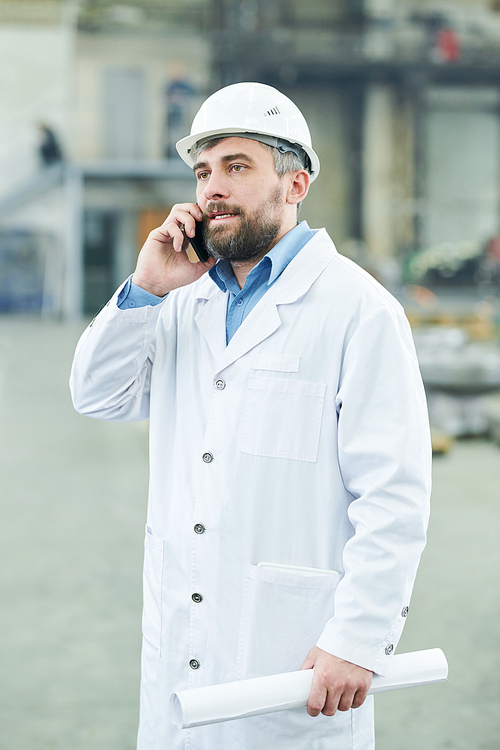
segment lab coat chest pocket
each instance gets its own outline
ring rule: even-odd
[[[240,630],[238,660],[238,678],[243,679],[298,670],[310,649],[315,645],[327,622],[334,614],[334,596],[341,575],[333,570],[331,575],[303,576],[286,571],[278,571],[247,564]]]
[[[163,574],[164,541],[151,533],[151,529],[147,525],[146,529],[143,586],[143,606],[142,627],[144,639],[160,654],[161,650],[161,638],[162,622],[161,609]]]
[[[315,462],[317,459],[326,384],[294,379],[287,374],[296,372],[299,368],[299,357],[263,354],[253,363],[253,371],[265,370],[274,372],[272,377],[267,374],[250,374],[242,411],[242,424],[240,442],[240,450],[244,453],[261,456]],[[278,372],[287,373],[279,378]]]

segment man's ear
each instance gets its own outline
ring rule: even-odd
[[[287,204],[295,205],[301,202],[307,195],[311,181],[309,173],[305,170],[300,170],[296,172],[290,173],[290,180],[287,192]]]

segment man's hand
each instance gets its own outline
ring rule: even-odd
[[[153,294],[162,297],[172,290],[194,282],[210,269],[215,263],[215,259],[211,258],[205,263],[200,262],[191,263],[186,252],[189,245],[189,237],[193,237],[195,233],[195,220],[202,220],[202,210],[195,204],[187,203],[185,204],[176,204],[165,221],[161,226],[150,233],[139,255],[136,268],[132,278],[133,283]]]
[[[334,656],[316,647],[309,652],[300,669],[309,669],[314,667],[314,675],[307,708],[309,715],[318,716],[320,712],[327,716],[333,716],[337,710],[344,711],[361,706],[364,702],[372,682],[373,672]]]

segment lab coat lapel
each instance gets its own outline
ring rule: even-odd
[[[228,345],[219,363],[219,370],[226,368],[268,337],[282,324],[274,298],[272,289],[266,293],[249,314],[235,333]]]
[[[270,288],[245,319],[225,349],[219,362],[219,371],[227,367],[263,341],[278,329],[281,324],[278,305],[295,302],[307,292],[321,273],[331,261],[336,251],[333,244],[324,230],[320,230],[304,247],[290,263],[275,284]]]
[[[195,322],[207,342],[210,349],[215,360],[219,361],[223,354],[226,347],[226,325],[227,295],[217,288],[214,282],[210,279],[205,279],[197,296],[197,301],[200,306],[200,308],[195,316]]]

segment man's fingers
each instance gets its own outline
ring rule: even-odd
[[[368,689],[359,689],[355,694],[352,703],[352,708],[359,708],[365,701],[368,693]]]
[[[320,712],[328,716],[333,716],[337,710],[342,694],[342,684],[329,683],[328,675],[321,672],[314,672],[313,680],[307,708],[309,715],[314,716],[318,716]]]
[[[300,670],[312,669],[314,667],[315,661],[314,657],[310,652],[302,664],[300,668]]]
[[[203,215],[201,208],[197,204],[193,203],[185,203],[183,204],[175,204],[172,208],[168,217],[167,216],[167,220],[173,217],[192,216],[196,220],[201,220]]]
[[[204,215],[198,205],[194,204],[180,204],[173,207],[169,215],[162,226],[168,226],[173,225],[182,229],[183,232],[189,237],[194,237],[196,226],[196,221],[201,221]]]
[[[340,699],[338,703],[338,711],[347,711],[353,707],[353,701],[355,694],[354,690],[345,690],[342,694]]]
[[[333,688],[329,689],[324,689],[312,691],[308,703],[308,713],[312,716],[318,716],[320,712],[326,716],[333,716],[337,710],[344,712],[354,708],[360,707],[364,702],[366,698],[366,691],[356,691],[350,688],[346,689],[342,692],[338,689]]]
[[[149,235],[140,252],[133,278],[133,282],[144,289],[158,296],[163,296],[174,289],[187,285],[201,277],[213,264],[192,263],[187,253],[191,238],[195,231],[197,219],[202,220],[202,212],[199,206],[193,203],[175,204],[170,213],[161,226],[153,230]]]
[[[314,684],[314,680],[310,694],[307,707],[307,711],[310,716],[315,717],[324,709],[327,698],[327,691],[326,687],[320,684]]]
[[[325,703],[321,711],[325,716],[333,716],[340,707],[340,701],[342,697],[339,691],[328,690]]]
[[[314,666],[312,685],[307,708],[309,715],[318,716],[320,712],[327,716],[333,716],[337,710],[344,711],[361,706],[365,699],[372,680],[373,672],[329,654],[314,646],[308,654],[301,668],[307,668]]]
[[[172,243],[173,249],[178,253],[188,248],[189,244],[189,237],[187,236],[183,225],[178,226],[175,222],[169,222],[154,230],[150,233],[149,238],[164,244]]]
[[[161,243],[175,242],[177,240],[184,240],[184,235],[180,226],[173,222],[168,222],[166,221],[159,227],[152,230],[149,235],[149,239],[151,239]]]

